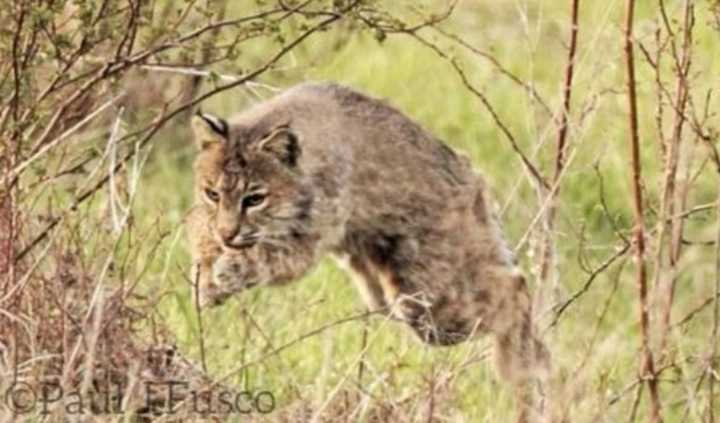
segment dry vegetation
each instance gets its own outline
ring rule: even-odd
[[[448,350],[421,346],[401,327],[365,313],[341,273],[328,262],[292,288],[247,293],[222,309],[201,313],[194,298],[181,226],[190,202],[190,162],[193,152],[187,129],[188,116],[201,105],[223,115],[266,98],[281,88],[306,79],[333,79],[388,98],[444,139],[470,155],[493,183],[508,235],[533,282],[538,323],[553,353],[556,374],[548,393],[556,421],[619,421],[716,422],[720,417],[718,342],[720,335],[720,128],[717,117],[720,62],[720,1],[711,0],[586,1],[491,1],[261,0],[242,2],[226,0],[7,0],[0,14],[0,421],[226,420],[291,421],[510,421],[514,415],[510,394],[494,382],[484,341]],[[171,380],[185,383],[176,414],[169,414],[162,384],[148,409],[147,386]],[[216,392],[226,392],[253,411],[248,415],[204,407]],[[94,395],[109,402],[78,404]]]

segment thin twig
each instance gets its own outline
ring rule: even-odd
[[[639,294],[639,306],[642,354],[641,375],[646,382],[650,393],[650,415],[652,423],[661,423],[662,419],[660,412],[661,408],[657,384],[657,377],[654,367],[654,361],[649,339],[649,320],[647,290],[647,279],[645,257],[645,227],[644,218],[641,169],[635,72],[633,49],[633,38],[634,0],[626,0],[626,9],[624,35],[624,47],[626,63],[630,130],[629,142],[631,153],[631,162],[633,198],[635,221],[634,235],[635,241],[635,255],[637,270],[637,283]]]
[[[534,182],[539,186],[546,190],[550,190],[550,186],[537,168],[528,158],[519,145],[517,141],[508,128],[501,119],[485,95],[472,85],[464,70],[460,65],[456,59],[450,56],[439,47],[415,33],[408,34],[425,46],[429,48],[442,58],[448,61],[454,69],[467,89],[477,97],[492,117],[495,123],[511,144],[512,149],[517,153],[525,167],[532,176]]]
[[[670,326],[671,313],[677,276],[677,263],[681,254],[683,226],[684,220],[674,217],[675,209],[683,209],[687,191],[687,185],[678,186],[677,175],[682,153],[681,149],[683,128],[686,120],[685,111],[689,98],[687,78],[691,63],[691,54],[693,11],[690,1],[686,0],[684,8],[683,39],[680,59],[676,57],[677,69],[673,130],[671,139],[667,142],[665,162],[665,170],[660,215],[658,223],[658,237],[656,254],[655,287],[660,292],[662,302],[659,333],[661,350],[665,350]],[[670,44],[676,55],[675,48],[674,35],[670,34],[672,40]]]
[[[541,284],[539,295],[536,295],[536,309],[545,309],[545,302],[550,298],[556,287],[555,266],[556,262],[555,253],[555,237],[554,230],[557,211],[557,200],[560,190],[560,179],[563,173],[565,165],[565,158],[569,116],[571,111],[571,102],[573,78],[579,25],[578,19],[579,7],[579,0],[571,0],[571,21],[570,42],[565,72],[565,77],[563,89],[563,102],[562,109],[559,114],[559,121],[555,158],[555,167],[552,182],[554,188],[551,192],[547,193],[549,201],[542,231],[540,250],[540,266],[539,280]]]
[[[560,123],[558,131],[556,157],[555,165],[554,182],[559,177],[564,166],[565,148],[568,126],[568,121],[571,108],[571,101],[574,70],[577,41],[579,26],[578,18],[579,8],[579,0],[571,0],[572,13],[570,43],[565,73],[565,79],[563,93],[563,107],[560,116]]]
[[[616,250],[616,252],[609,257],[592,272],[582,287],[561,304],[553,307],[556,311],[553,320],[549,326],[550,329],[557,324],[560,318],[567,308],[590,289],[597,277],[603,273],[616,261],[623,256],[629,251],[631,244],[625,244],[625,245]]]
[[[200,305],[200,266],[195,266],[195,271],[193,277],[193,294],[194,306],[196,313],[199,332],[198,337],[198,342],[200,350],[201,365],[204,372],[207,373],[207,366],[205,344],[205,338],[202,309]]]
[[[476,55],[482,57],[488,61],[502,74],[518,85],[524,88],[530,95],[536,101],[540,104],[545,111],[550,115],[552,114],[552,109],[542,97],[537,90],[532,84],[522,80],[522,79],[503,66],[495,56],[474,46],[459,36],[437,26],[433,26],[432,29],[447,38],[454,41]]]

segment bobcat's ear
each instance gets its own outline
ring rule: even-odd
[[[227,122],[220,118],[210,114],[199,112],[192,117],[191,124],[196,144],[200,149],[204,149],[215,143],[222,143],[227,141],[229,133],[229,127]]]
[[[295,167],[301,153],[301,149],[299,144],[298,137],[288,126],[280,126],[261,139],[258,145],[258,148],[275,156],[282,162],[290,167]]]

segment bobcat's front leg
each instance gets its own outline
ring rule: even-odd
[[[213,265],[222,254],[222,249],[216,240],[212,235],[212,230],[209,224],[209,218],[203,207],[195,205],[191,210],[186,222],[189,240],[191,245],[192,265],[189,277],[192,284],[195,288],[201,305],[207,304],[207,297],[213,289]]]
[[[286,283],[299,279],[307,273],[316,263],[319,255],[313,245],[294,245],[293,248],[284,249],[260,244],[248,249],[235,252],[226,252],[217,259],[213,266],[213,283],[202,296],[204,305],[213,306],[222,304],[225,300],[235,293],[260,285],[274,285]]]

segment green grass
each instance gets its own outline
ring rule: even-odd
[[[522,236],[540,207],[517,156],[481,104],[464,86],[450,64],[406,35],[391,36],[382,44],[367,33],[350,34],[339,47],[333,45],[339,33],[316,35],[261,81],[280,88],[306,80],[335,80],[389,100],[455,148],[467,154],[488,179],[500,205],[509,204],[503,216],[505,233],[513,246]],[[580,248],[594,268],[613,252],[618,241],[609,220],[599,205],[599,183],[593,166],[597,165],[604,181],[605,197],[617,225],[627,231],[632,224],[629,188],[626,105],[620,29],[623,2],[583,2],[580,38],[569,142],[575,153],[562,186],[557,231],[559,294],[564,297],[580,288],[588,277],[577,262]],[[573,421],[620,421],[631,407],[632,391],[615,405],[607,406],[607,401],[635,379],[639,346],[634,268],[630,261],[599,276],[589,292],[574,303],[547,336],[558,372],[566,375],[570,384]],[[220,377],[325,324],[363,311],[363,306],[345,275],[328,260],[304,279],[286,287],[252,290],[203,315],[207,367],[213,375]],[[154,154],[145,169],[135,209],[135,228],[169,233],[149,267],[142,287],[149,295],[164,291],[157,313],[185,353],[200,361],[200,329],[185,276],[189,265],[188,245],[178,229],[191,202],[191,162],[194,150],[187,137],[187,128],[180,127],[155,140]],[[496,2],[478,5],[467,0],[444,26],[481,49],[491,51],[502,64],[533,85],[556,111],[560,105],[568,28],[567,2]],[[279,407],[292,407],[298,402],[320,406],[338,389],[354,391],[365,323],[357,320],[325,330],[235,374],[231,382],[250,389],[268,389],[276,395]],[[378,402],[428,394],[429,381],[453,369],[469,356],[478,357],[491,343],[486,339],[449,349],[429,348],[418,343],[410,332],[398,324],[374,318],[367,323],[368,341],[363,386]],[[460,60],[474,86],[482,91],[528,155],[543,142],[535,159],[547,175],[552,173],[555,131],[549,116],[531,102],[524,91],[494,70],[490,63],[455,46],[451,50]],[[473,364],[451,372],[457,377],[437,391],[440,412],[450,421],[508,422],[514,414],[510,390],[495,379],[491,360],[478,360]],[[713,275],[712,247],[688,246],[682,262],[673,319],[678,319],[711,295]],[[654,126],[655,103],[651,68],[638,56],[642,144],[648,202],[658,204],[661,169]],[[707,26],[705,6],[699,6],[693,67],[698,70],[693,93],[702,101],[704,90],[717,83],[720,55],[717,33]],[[674,335],[676,360],[701,354],[708,349],[709,309]],[[667,421],[681,421],[690,379],[697,376],[697,368],[686,364],[689,374],[668,376],[681,381],[663,385]],[[203,107],[220,115],[236,112],[254,101],[246,90],[239,89],[211,99]],[[691,205],[712,202],[717,194],[717,181],[707,167],[700,175],[687,201]],[[641,1],[636,32],[642,41],[651,45],[653,10]],[[690,232],[699,239],[711,238],[715,222],[705,213],[689,224]],[[533,281],[533,261],[525,247],[519,258]],[[572,374],[583,358],[589,362],[580,374]],[[421,33],[447,47],[447,43],[431,32]],[[706,151],[698,144],[695,169]],[[597,318],[611,295],[607,311],[601,323]],[[581,122],[580,115],[593,101],[594,105]],[[527,6],[527,27],[519,12]],[[643,401],[638,412],[644,417],[647,407]],[[689,133],[686,142],[697,144]],[[241,55],[238,66],[246,69]]]

